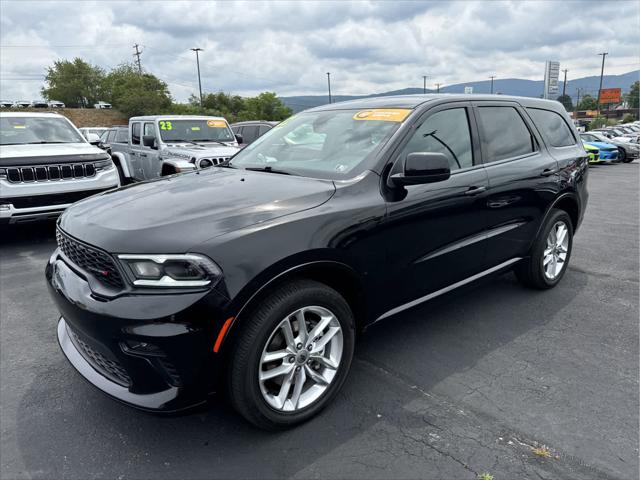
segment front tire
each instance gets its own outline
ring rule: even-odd
[[[230,401],[234,408],[249,421],[260,428],[272,430],[290,427],[310,419],[331,402],[345,381],[352,361],[355,337],[353,316],[348,304],[338,292],[319,282],[303,279],[285,284],[269,292],[245,321],[231,353],[228,383]]]
[[[569,262],[572,249],[573,235],[573,228],[570,216],[564,210],[552,209],[531,250],[529,257],[520,262],[515,271],[518,278],[524,285],[538,289],[549,289],[557,285],[565,273]]]
[[[618,150],[619,152],[618,161],[622,163],[626,163],[628,162],[627,157],[627,153],[625,149],[623,148],[619,148]]]

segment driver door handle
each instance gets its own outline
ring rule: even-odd
[[[473,186],[464,192],[465,195],[470,196],[474,196],[482,193],[486,191],[486,187],[482,186]]]
[[[542,171],[541,176],[545,177],[553,175],[559,172],[560,170],[557,168],[547,168]]]

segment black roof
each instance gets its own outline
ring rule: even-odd
[[[317,111],[339,109],[401,108],[407,108],[412,109],[426,103],[446,100],[461,101],[510,101],[517,102],[526,107],[536,107],[557,110],[563,110],[562,104],[554,100],[546,100],[529,97],[489,94],[419,94],[417,95],[405,95],[391,96],[371,97],[328,104],[309,109],[308,111]]]

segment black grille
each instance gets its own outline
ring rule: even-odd
[[[180,376],[176,368],[168,359],[164,358],[159,358],[158,361],[161,366],[165,372],[169,380],[169,383],[174,386],[182,386],[182,381]]]
[[[85,342],[74,332],[70,331],[74,343],[82,355],[93,367],[97,371],[112,381],[126,387],[131,385],[131,379],[119,362],[109,359],[91,347]]]
[[[16,209],[51,206],[64,205],[73,203],[95,194],[103,192],[108,189],[96,189],[94,190],[85,190],[77,192],[73,192],[38,195],[32,195],[17,197],[6,197],[2,198],[2,203],[13,204]]]
[[[7,178],[11,183],[42,181],[76,178],[87,178],[95,176],[96,172],[95,167],[93,163],[85,163],[83,164],[53,165],[46,166],[46,165],[31,167],[7,167]]]
[[[57,243],[60,249],[70,261],[82,269],[93,274],[100,282],[114,288],[121,289],[124,285],[123,280],[112,258],[107,254],[99,250],[79,242],[63,233],[59,228],[56,232]]]

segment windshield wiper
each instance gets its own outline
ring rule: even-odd
[[[270,166],[265,166],[263,167],[245,167],[245,170],[254,171],[273,173],[287,175],[291,175],[291,173],[282,170],[274,169]]]
[[[207,142],[216,143],[226,146],[228,146],[226,143],[218,140],[204,139],[199,139],[195,141],[203,142]]]
[[[54,141],[37,141],[33,142],[26,142],[22,144],[58,144],[75,143],[73,142]]]
[[[186,143],[202,147],[204,145],[199,144],[194,141],[185,140],[181,139],[177,139],[179,140],[170,140],[170,142],[175,143]]]

